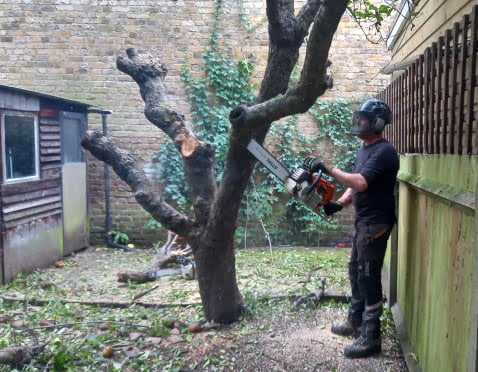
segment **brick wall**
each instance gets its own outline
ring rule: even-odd
[[[143,106],[136,84],[115,69],[115,57],[130,46],[158,54],[170,69],[166,80],[170,101],[179,111],[188,114],[189,108],[179,77],[182,62],[188,57],[193,71],[200,71],[200,57],[208,38],[215,1],[153,0],[10,0],[0,5],[0,83],[38,91],[86,102],[114,112],[108,118],[109,135],[120,145],[135,153],[147,166],[153,153],[158,150],[164,138],[142,115]],[[379,74],[380,68],[387,64],[389,57],[383,46],[369,44],[349,16],[344,16],[334,40],[330,57],[334,64],[331,69],[336,87],[327,93],[326,98],[362,98],[380,91],[388,82],[388,77]],[[255,54],[256,67],[254,78],[258,83],[264,71],[268,48],[267,25],[265,21],[265,1],[242,0],[245,15],[255,29],[249,33],[239,15],[239,1],[224,1],[224,12],[220,30],[221,38],[239,58]],[[137,244],[147,244],[159,233],[145,228],[147,214],[137,205],[127,186],[112,173],[111,182],[113,228],[127,232]],[[93,241],[99,241],[104,232],[103,165],[90,157],[89,162],[91,232]],[[100,130],[101,122],[98,115],[89,115],[89,128]],[[349,219],[344,219],[344,230],[350,230]],[[305,2],[297,1],[297,7]],[[305,116],[301,122],[308,123]]]

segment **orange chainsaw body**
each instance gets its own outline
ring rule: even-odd
[[[334,194],[335,188],[333,184],[322,178],[321,178],[315,186],[315,188],[322,196],[322,200],[321,204],[324,205],[329,203],[332,199]],[[314,175],[312,176],[313,182],[318,177]]]

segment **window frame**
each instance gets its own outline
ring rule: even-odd
[[[400,4],[397,16],[389,29],[389,33],[386,39],[386,46],[388,50],[392,50],[398,40],[402,34],[405,28],[410,22],[410,17],[416,5],[416,0],[402,0],[401,4]]]
[[[38,113],[34,112],[25,111],[7,110],[2,110],[1,113],[0,127],[1,133],[1,157],[3,165],[2,176],[3,184],[8,184],[26,182],[40,179],[40,163],[39,140],[39,126]],[[34,123],[35,161],[35,174],[31,176],[16,178],[7,179],[7,166],[5,148],[5,116],[10,116],[31,117],[34,119]]]

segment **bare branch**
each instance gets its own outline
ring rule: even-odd
[[[345,11],[347,0],[326,0],[315,17],[308,42],[305,60],[298,85],[288,89],[285,95],[249,107],[245,106],[238,106],[230,112],[230,120],[233,126],[254,128],[259,125],[265,125],[286,116],[306,112],[321,95],[328,89],[332,87],[332,80],[327,74],[327,67],[331,64],[328,60],[328,54],[332,41],[333,36],[337,28],[341,17]]]
[[[331,64],[328,59],[328,55],[333,38],[341,18],[346,9],[347,0],[325,0],[318,13],[316,14],[308,42],[304,64],[299,84],[298,91],[303,91],[304,94],[313,94],[312,105],[318,97],[324,93],[326,89],[332,87],[332,80],[326,73],[327,68]]]
[[[296,26],[297,21],[294,16],[294,0],[267,0],[267,6],[266,10],[269,24],[269,37],[271,42],[284,44],[293,43],[295,38]]]
[[[204,224],[207,219],[212,201],[217,190],[214,173],[214,150],[210,145],[202,142],[195,136],[189,123],[184,116],[178,113],[166,104],[166,88],[164,82],[168,68],[157,59],[146,53],[139,53],[133,48],[126,50],[127,56],[118,56],[117,61],[117,66],[119,70],[129,75],[137,82],[142,97],[145,103],[145,116],[155,125],[166,133],[174,142],[176,147],[183,156],[185,171],[193,202],[197,223]]]
[[[299,54],[298,52],[303,40],[298,33],[299,29],[297,20],[294,16],[294,10],[293,1],[289,0],[267,0],[267,9],[269,40],[269,51],[267,64],[257,101],[262,102],[279,94],[283,94],[287,89],[291,73],[297,61]]]
[[[294,8],[293,1],[284,0],[280,1],[269,0],[267,3],[267,13],[269,24],[269,34],[270,44],[268,61],[257,102],[263,102],[280,94],[284,94],[287,90],[291,73],[299,57],[299,50],[322,1],[320,0],[309,0],[300,11],[297,17],[294,17]]]
[[[322,0],[310,0],[302,7],[297,16],[298,23],[302,31],[303,32],[307,33],[311,23],[313,22],[314,18],[318,11],[322,3]]]
[[[140,89],[141,95],[145,103],[145,116],[155,125],[162,130],[174,141],[177,148],[182,152],[182,145],[185,140],[189,144],[194,143],[198,145],[199,141],[192,132],[191,126],[187,121],[184,116],[178,113],[166,104],[166,89],[164,80],[168,71],[166,66],[157,59],[146,53],[139,54],[135,49],[131,48],[126,50],[127,56],[118,56],[117,61],[117,66],[119,70],[131,76],[137,83]],[[191,155],[190,151],[186,151],[186,156]]]
[[[142,169],[137,165],[135,160],[132,155],[114,145],[110,139],[104,136],[99,132],[94,132],[88,131],[85,137],[82,141],[82,146],[89,151],[98,159],[110,165],[122,180],[130,186],[138,203],[165,227],[182,236],[188,236],[193,227],[194,223],[185,216],[177,211],[154,194],[150,182]]]

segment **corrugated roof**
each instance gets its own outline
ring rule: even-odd
[[[44,98],[56,100],[71,104],[80,105],[84,106],[85,107],[92,107],[93,105],[85,103],[78,101],[67,99],[60,97],[52,95],[20,88],[4,85],[0,85],[0,89],[4,89],[15,92],[32,95]]]

